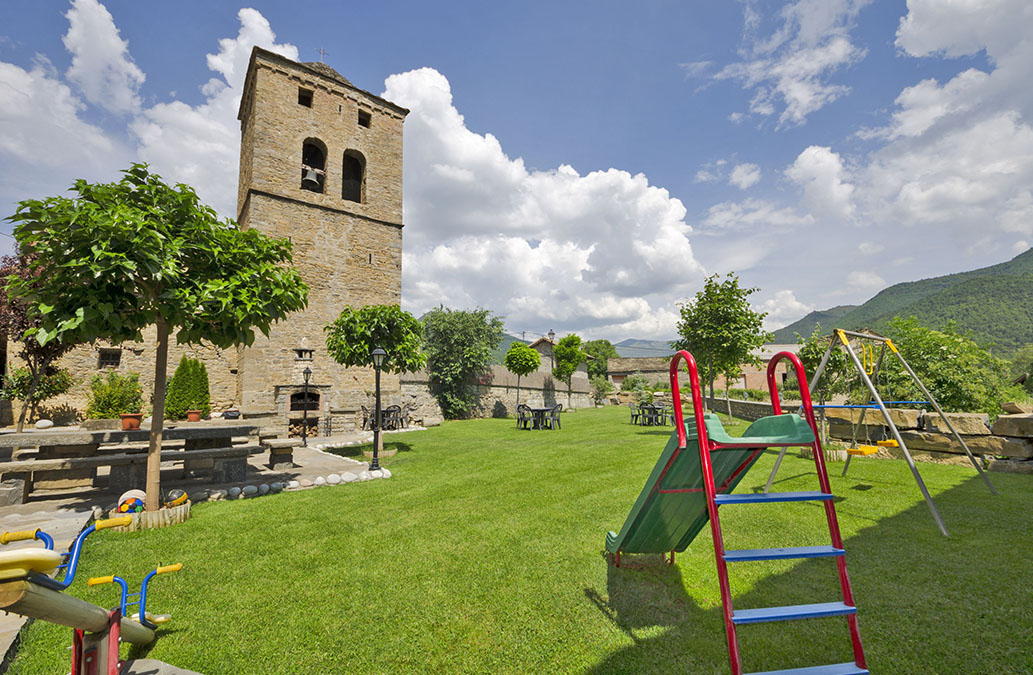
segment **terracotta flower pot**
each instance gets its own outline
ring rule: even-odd
[[[199,422],[201,413],[199,410],[186,410],[187,418],[187,422]]]
[[[129,414],[121,414],[120,416],[123,430],[134,430],[140,428],[141,422],[143,416],[142,413],[131,413]]]

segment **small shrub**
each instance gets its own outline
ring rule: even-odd
[[[139,376],[136,372],[123,375],[113,371],[104,376],[99,374],[92,378],[90,384],[91,389],[86,409],[86,418],[91,419],[107,419],[118,418],[120,414],[140,413],[142,409],[142,392],[139,382]]]
[[[757,389],[748,388],[744,389],[729,389],[729,397],[734,399],[750,401],[768,401],[770,395],[768,391]],[[779,389],[781,394],[782,388]]]
[[[166,394],[165,413],[167,418],[177,420],[186,418],[186,410],[200,410],[202,417],[206,417],[210,412],[210,392],[208,376],[206,366],[198,360],[190,358],[184,355],[181,360],[168,386]]]
[[[41,403],[65,393],[70,390],[74,383],[74,379],[68,371],[51,367],[44,374],[39,381],[31,399],[28,401],[30,417],[34,416]],[[27,368],[22,367],[9,372],[4,378],[0,388],[0,397],[9,400],[18,400],[25,401],[33,378],[31,371]]]
[[[590,378],[593,391],[593,398],[596,403],[601,403],[606,399],[607,395],[614,390],[613,384],[604,376],[597,375]]]

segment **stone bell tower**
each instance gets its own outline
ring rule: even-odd
[[[402,125],[408,110],[360,89],[325,63],[299,63],[255,46],[251,56],[238,116],[242,128],[237,220],[242,229],[255,228],[269,236],[291,239],[294,263],[309,288],[308,308],[273,326],[268,338],[258,335],[253,346],[241,351],[237,376],[239,400],[247,418],[269,417],[274,424],[298,424],[304,407],[320,433],[353,428],[361,405],[368,404],[374,387],[372,370],[340,367],[326,353],[324,328],[347,305],[400,304],[402,243]],[[400,389],[397,376],[381,376],[385,402],[397,397]],[[308,398],[303,392],[303,371],[311,370]]]

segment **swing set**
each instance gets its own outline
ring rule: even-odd
[[[960,435],[934,398],[903,357],[891,339],[869,332],[858,332],[836,329],[830,337],[828,346],[810,382],[809,392],[812,396],[816,390],[833,351],[842,347],[854,366],[870,395],[869,403],[864,404],[814,405],[814,409],[860,409],[861,413],[853,424],[852,441],[842,475],[846,475],[852,457],[874,454],[880,447],[895,447],[900,449],[923,496],[942,534],[949,536],[940,514],[886,405],[931,405],[961,446],[992,494],[998,494],[988,477]],[[885,401],[880,397],[876,385],[888,350],[893,354],[928,400],[922,401]],[[868,410],[879,410],[892,438],[877,441],[875,446],[871,444],[868,426],[863,425]],[[765,487],[765,493],[769,492],[786,451],[784,446],[780,451]],[[857,435],[861,426],[865,427],[865,444],[858,444]]]

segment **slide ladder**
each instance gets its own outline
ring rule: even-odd
[[[688,367],[698,445],[708,512],[711,526],[732,674],[743,674],[736,631],[739,625],[834,616],[845,616],[855,661],[768,672],[762,675],[784,674],[809,675],[862,675],[868,673],[856,615],[857,611],[847,571],[844,547],[838,524],[830,485],[803,366],[798,357],[790,352],[779,352],[768,363],[767,376],[774,415],[756,421],[742,438],[710,437],[705,421],[695,359],[686,351],[679,351],[672,360],[670,370],[673,400],[677,403],[681,401],[678,384],[678,362],[683,359]],[[733,607],[727,565],[741,562],[804,558],[834,557],[843,600],[802,605],[737,610]],[[798,501],[817,501],[823,504],[830,537],[830,545],[763,549],[725,550],[718,509],[726,506]],[[810,447],[816,464],[819,491],[751,494],[719,493],[715,481],[711,454],[732,449],[786,448],[796,446]],[[775,377],[775,365],[782,359],[788,359],[794,366],[805,416],[782,413]],[[681,407],[678,403],[675,412],[679,448],[686,448],[687,436]]]

